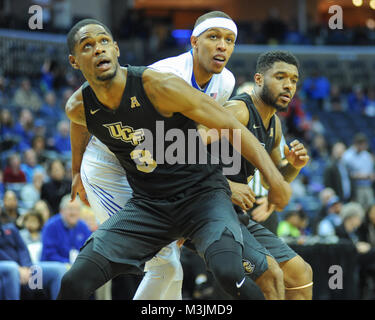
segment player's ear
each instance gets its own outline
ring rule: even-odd
[[[120,50],[116,41],[114,41],[115,50],[117,51],[117,57],[120,57]]]
[[[70,54],[69,57],[69,61],[71,65],[74,69],[78,69],[80,68],[78,63],[76,59],[73,55]]]
[[[261,87],[263,85],[263,81],[264,79],[262,74],[258,73],[257,72],[254,76],[254,80],[255,84],[256,85]]]
[[[190,41],[192,48],[195,49],[197,48],[197,45],[198,37],[195,36],[191,36]]]

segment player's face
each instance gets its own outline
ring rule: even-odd
[[[294,95],[296,91],[299,74],[296,66],[283,62],[275,62],[272,67],[265,72],[263,76],[263,85],[261,91],[260,96],[263,102],[279,111],[287,111],[288,106]]]
[[[68,56],[73,67],[81,70],[86,79],[91,80],[105,81],[114,78],[117,72],[118,66],[119,49],[116,42],[114,42],[112,38],[101,25],[90,24],[83,27],[77,32],[75,36],[76,41],[74,53],[75,52],[74,56]]]
[[[220,73],[226,65],[234,49],[235,41],[235,34],[231,31],[227,29],[223,28],[211,28],[203,33],[193,41],[195,46],[199,61],[200,66],[202,66],[207,72],[215,74]]]

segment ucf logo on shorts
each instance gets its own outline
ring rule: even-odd
[[[144,133],[143,129],[138,129],[134,130],[132,127],[128,126],[124,126],[123,127],[122,122],[115,122],[117,123],[107,124],[102,125],[107,128],[112,138],[116,139],[120,139],[125,142],[130,143],[134,146],[136,146],[144,140]]]

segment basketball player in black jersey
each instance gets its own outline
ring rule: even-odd
[[[291,189],[256,138],[237,120],[229,115],[211,98],[187,85],[184,80],[170,74],[160,73],[144,67],[120,67],[118,62],[119,50],[107,27],[99,23],[82,22],[75,25],[68,35],[71,65],[82,72],[88,83],[76,91],[67,103],[66,112],[73,126],[77,126],[83,135],[93,134],[114,152],[125,169],[133,192],[133,197],[124,208],[110,218],[89,238],[72,267],[63,278],[59,295],[59,299],[86,299],[96,289],[120,273],[140,272],[143,264],[157,253],[164,246],[181,237],[191,240],[219,283],[226,292],[236,299],[264,299],[263,295],[257,286],[245,275],[242,264],[243,239],[237,216],[231,202],[229,185],[222,173],[222,169],[219,165],[178,163],[173,165],[155,162],[153,153],[143,148],[138,148],[147,138],[146,131],[153,134],[151,138],[155,147],[156,121],[161,121],[166,130],[176,128],[181,129],[187,138],[189,129],[196,129],[196,123],[201,123],[209,128],[228,129],[232,141],[235,134],[234,129],[239,129],[242,143],[241,154],[258,168],[270,185],[269,202],[282,209],[288,202],[291,195]],[[166,140],[163,153],[171,142]]]
[[[257,62],[256,73],[254,77],[254,88],[250,94],[245,93],[232,97],[224,106],[227,112],[235,117],[253,133],[271,156],[273,161],[288,182],[292,181],[309,161],[309,157],[303,144],[296,139],[290,144],[291,150],[286,144],[284,147],[285,159],[281,159],[280,142],[282,135],[281,123],[276,114],[277,111],[285,111],[294,95],[296,90],[299,75],[297,59],[291,53],[282,51],[272,51],[260,55]],[[261,265],[264,255],[258,255],[254,250],[246,253],[246,248],[251,247],[262,246],[266,249],[263,253],[272,255],[278,262],[284,276],[285,292],[285,299],[312,299],[312,271],[310,266],[281,240],[271,232],[259,224],[250,219],[247,225],[247,229],[254,238],[247,237],[247,233],[243,231],[245,246],[244,257],[248,256],[250,260],[256,261],[255,265]],[[231,181],[242,183],[246,188],[256,169],[247,159],[242,158],[241,172],[234,176],[227,176]],[[238,206],[236,211],[242,211]]]

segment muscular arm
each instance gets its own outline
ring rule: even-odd
[[[216,129],[220,132],[223,129],[228,129],[230,140],[232,144],[235,133],[235,129],[239,129],[241,142],[241,154],[259,169],[270,184],[270,190],[269,197],[279,208],[283,208],[288,202],[291,195],[291,190],[289,184],[287,184],[267,153],[253,134],[239,121],[234,117],[229,114],[212,98],[190,87],[185,81],[170,74],[159,73],[149,69],[143,73],[143,82],[146,93],[153,104],[158,111],[164,114],[179,112],[183,114],[187,117],[207,127]]]
[[[72,154],[72,174],[79,173],[84,152],[91,136],[86,127],[73,122],[70,122],[70,134]]]
[[[72,178],[71,199],[74,200],[77,193],[79,194],[81,200],[87,205],[89,205],[87,198],[80,176],[80,169],[84,152],[91,136],[87,129],[83,103],[82,91],[79,89],[71,96],[66,105],[65,111],[69,119],[71,120],[70,125],[70,133],[72,156]]]

